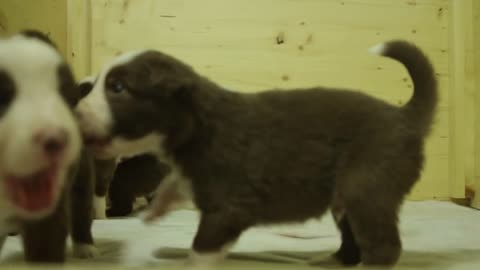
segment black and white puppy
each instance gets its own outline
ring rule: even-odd
[[[194,265],[213,262],[222,258],[228,249],[246,229],[254,225],[298,222],[323,215],[330,207],[342,235],[342,245],[332,258],[344,264],[391,265],[396,263],[401,253],[401,241],[397,227],[398,211],[405,197],[419,177],[424,162],[423,149],[424,141],[430,130],[437,102],[437,87],[433,68],[425,55],[414,45],[401,41],[394,41],[374,47],[372,52],[398,60],[407,68],[414,85],[414,95],[404,107],[394,106],[356,91],[322,88],[288,90],[273,90],[252,94],[244,94],[227,90],[196,73],[191,67],[172,57],[156,51],[132,52],[117,58],[103,69],[89,95],[79,103],[78,111],[81,129],[99,158],[152,153],[172,168],[172,172],[160,183],[149,219],[163,215],[177,202],[192,199],[201,213],[201,220],[193,244],[192,261]]]
[[[104,219],[108,217],[118,217],[130,215],[133,211],[135,199],[139,197],[145,197],[149,203],[156,188],[168,172],[169,168],[165,164],[158,162],[154,155],[147,154],[128,158],[117,157],[105,160],[101,159],[96,159],[94,163],[95,176],[95,194],[93,203],[95,212],[95,218],[100,219]],[[79,82],[79,86],[82,97],[88,95],[93,88],[95,76],[88,76]]]
[[[86,198],[92,178],[89,159],[83,155],[79,163],[82,147],[80,133],[72,109],[79,100],[79,94],[69,67],[48,37],[37,31],[25,31],[20,34],[0,41],[0,235],[2,244],[9,231],[19,231],[23,239],[26,261],[61,262],[65,259],[66,239],[70,225],[75,246],[75,253],[80,256],[91,256],[95,251],[90,231],[91,219],[91,203],[86,202]],[[68,213],[71,206],[74,210],[70,220]]]

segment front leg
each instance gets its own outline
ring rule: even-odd
[[[84,152],[81,157],[77,173],[74,177],[71,189],[71,234],[73,242],[73,252],[75,257],[84,258],[89,258],[97,256],[98,252],[94,245],[93,238],[91,231],[93,216],[93,208],[92,204],[93,198],[93,183],[94,179],[93,162],[93,158],[88,154]]]
[[[246,220],[238,220],[243,215],[235,215],[231,213],[223,212],[218,212],[214,213],[202,213],[200,223],[196,235],[194,239],[191,253],[187,264],[197,270],[197,267],[204,268],[209,268],[222,261],[226,256],[229,250],[240,236],[243,231],[249,227],[245,221]]]
[[[111,159],[109,160],[95,160],[94,162],[95,180],[94,178],[95,187],[95,191],[93,204],[94,212],[94,217],[98,219],[105,219],[108,217],[106,216],[107,206],[106,199],[110,184],[113,179],[117,164],[117,159]]]
[[[57,263],[61,263],[65,261],[66,240],[68,233],[68,218],[65,198],[62,198],[59,203],[55,212],[50,216],[39,221],[30,222],[26,222],[22,224],[21,232],[26,260],[28,262]]]
[[[175,209],[175,207],[181,204],[185,201],[192,199],[187,197],[187,195],[182,193],[180,181],[181,177],[177,170],[172,170],[159,185],[155,193],[155,196],[151,204],[151,208],[144,219],[147,222],[151,222],[158,218],[162,217],[171,211]]]

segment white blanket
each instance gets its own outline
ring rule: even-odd
[[[448,202],[409,202],[404,205],[400,219],[404,252],[396,269],[480,269],[480,211],[458,206]],[[93,231],[101,255],[97,258],[89,260],[68,259],[71,263],[88,264],[94,262],[130,266],[140,266],[181,265],[195,234],[198,216],[194,211],[183,210],[175,212],[151,225],[146,225],[138,218],[95,221]],[[339,247],[339,235],[331,218],[328,214],[321,220],[311,220],[305,224],[262,228],[253,228],[244,233],[231,252],[225,266],[242,264],[257,269],[278,269],[279,264],[297,269],[305,268],[310,257],[321,255],[327,256]],[[8,237],[0,258],[1,263],[16,263],[22,259],[21,243],[17,237]]]

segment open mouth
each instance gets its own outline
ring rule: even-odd
[[[11,200],[14,204],[14,205],[23,210],[30,213],[34,213],[49,209],[54,204],[55,198],[55,183],[58,173],[58,165],[53,165],[27,176],[17,177],[19,176],[10,176],[6,177],[6,187]]]

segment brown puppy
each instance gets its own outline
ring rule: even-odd
[[[162,182],[157,191],[151,217],[163,215],[171,208],[171,204],[184,199],[192,199],[201,212],[201,221],[193,243],[192,261],[196,264],[218,260],[246,229],[254,225],[296,222],[323,215],[331,207],[342,235],[342,246],[333,256],[344,264],[394,265],[401,254],[401,242],[397,226],[398,210],[404,198],[418,179],[424,162],[423,147],[425,138],[429,133],[437,102],[437,86],[432,66],[425,55],[415,46],[402,41],[393,41],[373,48],[373,52],[395,59],[404,64],[414,83],[413,97],[404,107],[398,107],[355,91],[322,88],[298,89],[294,91],[274,90],[253,94],[245,94],[229,91],[196,73],[187,65],[172,57],[156,51],[131,52],[116,59],[102,70],[91,92],[77,107],[82,131],[99,158],[153,152],[173,169],[171,174]]]
[[[8,230],[19,231],[23,240],[26,260],[37,262],[63,262],[65,257],[66,239],[70,225],[76,256],[91,256],[95,250],[90,230],[91,222],[91,203],[92,189],[91,158],[81,152],[80,135],[73,114],[72,109],[80,98],[71,71],[48,37],[37,31],[26,31],[7,39],[0,40],[0,208],[0,236],[2,244]],[[73,207],[71,219],[68,214]]]

